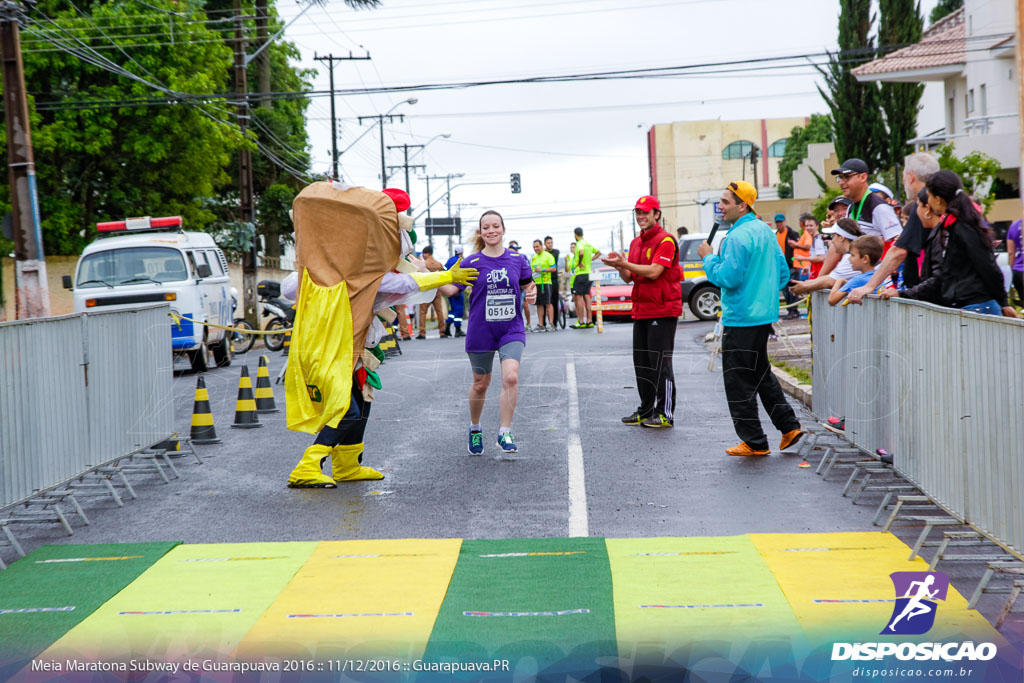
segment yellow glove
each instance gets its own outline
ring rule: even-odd
[[[421,291],[425,291],[437,288],[447,284],[458,284],[469,285],[477,279],[478,275],[477,269],[460,267],[461,258],[449,270],[429,273],[415,273],[411,274]]]

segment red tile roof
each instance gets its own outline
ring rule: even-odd
[[[961,8],[941,20],[925,31],[922,39],[919,43],[902,48],[885,56],[855,68],[851,71],[855,77],[887,74],[897,72],[912,71],[966,63],[965,10]]]

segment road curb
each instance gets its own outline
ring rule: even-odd
[[[779,381],[784,392],[800,401],[809,409],[812,407],[812,385],[802,384],[794,377],[780,368],[772,366],[772,370]]]

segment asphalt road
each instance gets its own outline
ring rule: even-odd
[[[220,444],[199,447],[205,465],[178,460],[182,476],[167,486],[154,477],[135,479],[140,498],[119,509],[106,499],[90,501],[91,527],[78,526],[70,539],[55,527],[20,527],[27,551],[44,542],[96,543],[114,541],[174,540],[204,542],[424,537],[492,538],[565,536],[569,529],[569,443],[578,442],[582,449],[586,504],[585,523],[590,535],[614,537],[722,535],[756,532],[814,532],[871,530],[872,506],[853,506],[839,495],[841,481],[823,482],[813,469],[799,469],[797,456],[774,454],[769,458],[743,459],[725,456],[724,449],[738,442],[727,414],[720,371],[708,372],[708,352],[700,341],[711,324],[685,321],[678,326],[675,366],[678,391],[675,429],[653,430],[620,425],[619,419],[638,405],[630,354],[631,326],[627,323],[607,324],[603,335],[589,329],[530,335],[520,374],[519,404],[513,430],[520,450],[516,459],[504,458],[495,444],[500,383],[496,374],[484,413],[485,455],[476,458],[467,454],[469,365],[460,340],[432,339],[402,343],[403,355],[387,361],[380,371],[385,389],[377,393],[367,430],[365,462],[385,472],[383,481],[346,483],[333,490],[294,490],[286,488],[287,475],[313,436],[285,429],[283,385],[274,385],[280,413],[260,416],[261,429],[232,429],[240,367],[244,361],[255,381],[259,350],[205,375]],[[185,371],[174,377],[176,424],[188,434],[196,377]],[[276,377],[284,358],[270,355],[270,377]]]
[[[241,364],[246,363],[254,382],[261,348],[205,375],[220,444],[197,447],[205,464],[176,458],[181,477],[166,485],[154,475],[131,477],[139,498],[118,509],[110,498],[88,498],[89,527],[72,517],[75,535],[68,537],[58,525],[19,525],[16,530],[26,553],[44,544],[167,541],[194,543],[410,538],[498,538],[567,536],[572,515],[575,534],[609,537],[714,536],[761,532],[878,531],[872,522],[877,496],[856,505],[840,495],[845,476],[825,481],[813,469],[798,469],[799,456],[775,453],[765,458],[732,458],[723,451],[737,442],[724,399],[720,365],[710,373],[703,338],[711,323],[680,322],[676,334],[675,372],[678,404],[674,429],[654,430],[624,426],[618,420],[638,405],[631,360],[631,324],[611,322],[600,335],[594,329],[529,335],[520,375],[519,402],[514,427],[519,454],[509,459],[495,445],[500,384],[495,374],[484,413],[485,451],[481,457],[467,454],[469,365],[462,341],[435,338],[402,343],[403,355],[388,360],[380,370],[385,390],[377,392],[366,434],[365,462],[386,474],[382,481],[344,483],[334,490],[288,490],[287,476],[313,437],[285,428],[283,383],[273,385],[280,413],[260,416],[261,429],[232,429]],[[174,373],[175,422],[185,435],[189,432],[197,376],[186,370]],[[962,594],[972,592],[985,565],[976,563],[948,563],[942,567]],[[1013,614],[1000,631],[1015,645],[1024,647],[1024,615]],[[1003,605],[1004,597],[984,597],[979,607],[991,621]],[[570,484],[570,460],[582,465],[582,486]],[[270,354],[270,377],[276,377],[285,359]],[[912,545],[919,529],[893,530]],[[762,414],[772,444],[780,438]],[[5,546],[0,556],[9,563],[17,557]],[[802,406],[794,405],[803,420],[811,419]]]

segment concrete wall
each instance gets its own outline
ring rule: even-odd
[[[756,184],[759,188],[776,187],[779,181],[778,172],[779,157],[765,157],[768,147],[779,140],[788,138],[793,127],[806,125],[806,118],[800,118],[733,121],[712,120],[659,124],[654,127],[654,151],[658,198],[662,204],[664,217],[663,224],[672,230],[684,225],[692,229],[699,224],[699,208],[695,202],[699,192],[714,189],[720,190],[733,180],[752,181],[750,160],[722,159],[723,150],[732,142],[743,140],[752,142],[762,149],[762,156],[759,160]],[[765,166],[767,162],[767,183],[765,183]]]
[[[829,142],[825,143],[808,144],[808,156],[800,166],[794,171],[793,180],[793,197],[798,198],[818,198],[821,194],[820,185],[811,170],[820,175],[825,181],[827,187],[839,187],[835,177],[831,175],[831,171],[839,167],[841,162],[836,155],[834,143]]]
[[[73,313],[73,300],[71,291],[63,289],[61,281],[63,274],[73,275],[78,260],[78,256],[49,256],[47,260],[47,276],[49,288],[51,314],[55,316]],[[2,320],[14,320],[14,260],[3,256],[0,260],[0,272],[2,272],[3,294],[5,301]],[[241,264],[229,263],[229,272],[231,286],[242,292],[242,275]],[[290,271],[269,268],[259,268],[258,279],[282,280]]]

